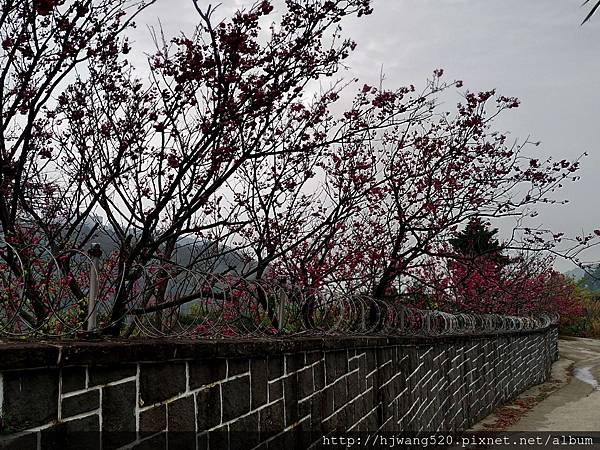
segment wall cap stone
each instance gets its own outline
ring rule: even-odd
[[[285,354],[300,351],[328,351],[347,348],[361,348],[395,346],[418,346],[438,344],[450,344],[506,336],[540,334],[558,326],[552,325],[546,328],[531,330],[496,333],[438,336],[349,336],[301,336],[258,338],[239,338],[207,339],[173,338],[107,339],[99,341],[65,340],[44,340],[34,341],[0,340],[0,371],[43,367],[92,366],[102,366],[119,364],[209,358],[220,358]]]

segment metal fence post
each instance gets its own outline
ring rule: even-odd
[[[99,261],[102,254],[102,249],[99,243],[93,243],[88,253],[91,259],[90,270],[89,302],[88,303],[88,319],[87,330],[92,331],[96,329],[97,323],[96,301],[98,293],[98,275]]]
[[[287,279],[281,276],[279,280],[280,286],[283,285],[283,289],[280,288],[278,299],[279,300],[278,309],[278,313],[279,331],[284,331],[284,326],[287,298],[287,294],[286,290],[287,286]]]

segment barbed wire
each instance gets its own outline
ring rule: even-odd
[[[133,267],[134,276],[127,280],[114,259],[101,261],[98,247],[87,253],[76,249],[55,253],[40,243],[18,248],[0,240],[0,300],[0,336],[12,338],[55,337],[64,338],[108,334],[130,337],[253,337],[311,335],[347,335],[430,336],[512,332],[540,329],[558,323],[559,314],[547,313],[526,317],[485,314],[452,313],[414,308],[395,301],[381,300],[368,295],[346,294],[327,287],[316,289],[291,284],[281,280],[254,280],[228,274],[203,273],[171,262],[159,261]],[[119,314],[115,314],[116,299],[122,302]]]

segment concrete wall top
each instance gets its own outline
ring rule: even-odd
[[[83,365],[107,365],[151,361],[162,361],[205,358],[218,358],[260,356],[283,354],[301,351],[323,351],[347,348],[366,348],[396,346],[424,346],[444,344],[453,344],[510,335],[527,335],[543,333],[557,325],[551,325],[546,328],[498,333],[431,336],[300,336],[257,338],[191,339],[147,339],[108,339],[96,341],[64,340],[25,341],[13,340],[0,340],[0,371],[9,370],[48,367],[61,367]]]

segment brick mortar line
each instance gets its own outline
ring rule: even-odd
[[[443,356],[447,353],[447,350],[441,350],[438,356],[434,357],[433,360],[434,361],[435,361],[439,358]]]
[[[202,434],[214,431],[224,426],[228,426],[237,421],[253,414],[261,411],[269,407],[274,405],[279,402],[284,402],[283,397],[272,402],[266,403],[254,409],[251,409],[247,412],[242,415],[236,417],[225,422],[222,421],[222,407],[221,410],[221,416],[220,423],[212,427],[205,430],[198,430],[196,434]]]
[[[139,444],[143,442],[151,439],[163,433],[165,431],[160,431],[140,439],[138,435],[138,437],[135,441],[125,445],[126,446],[119,447],[119,450],[124,450],[131,449]]]
[[[110,382],[89,387],[66,393],[59,396],[59,398],[63,399],[75,396],[98,389],[106,387],[114,386],[127,383],[129,382],[136,381],[136,376],[135,375],[128,377],[124,378]],[[62,377],[59,378],[59,384],[61,383]]]
[[[300,424],[304,421],[308,419],[310,419],[311,415],[309,414],[307,415],[286,427],[279,432],[273,436],[270,437],[266,440],[259,443],[259,444],[252,448],[252,450],[259,448],[265,444],[270,442],[276,439],[281,435],[286,432],[290,430],[294,427]]]
[[[430,369],[428,369],[426,374],[422,377],[420,381],[419,381],[421,388],[425,388],[430,381],[433,377],[438,371],[436,370],[435,372]]]
[[[411,374],[407,377],[407,383],[413,375],[418,372],[418,370],[425,364],[421,361]]]
[[[365,378],[369,378],[370,377],[378,371],[377,367],[376,369],[373,370],[365,375]]]
[[[364,353],[357,354],[349,358],[348,361],[351,361],[356,359],[360,359],[361,357],[365,357],[366,359],[366,353],[362,352]]]
[[[83,389],[75,391],[73,391],[60,395],[60,399],[62,400],[80,395],[90,392],[92,392],[100,389],[105,386],[103,385],[100,385],[92,387]]]
[[[139,439],[140,427],[140,399],[141,401],[140,394],[140,370],[141,372],[140,364],[136,364],[135,388],[135,401],[134,410],[136,434],[136,438]],[[187,368],[187,363],[186,366]]]
[[[59,369],[58,378],[58,389],[57,410],[57,419],[60,421],[62,418],[62,398],[61,400],[62,392],[62,387],[63,383],[62,376],[62,369]]]
[[[82,413],[77,414],[73,416],[69,416],[60,420],[61,423],[68,422],[75,420],[76,420],[89,417],[96,415],[100,416],[100,407],[96,408],[96,409]]]
[[[426,410],[428,410],[431,405],[435,400],[435,397],[433,397],[421,412],[418,417],[417,420],[421,420],[420,419]]]
[[[302,366],[303,367],[299,369],[288,373],[283,372],[285,373],[279,377],[275,378],[271,380],[267,379],[267,385],[276,383],[277,382],[282,381],[286,378],[290,376],[296,375],[305,370],[314,368],[316,366],[321,362],[325,363],[325,361],[324,357],[310,364],[306,364]]]
[[[380,388],[383,388],[394,381],[396,378],[402,375],[404,375],[401,371],[397,371],[399,372],[397,373],[390,378],[389,380],[384,383],[380,385]]]
[[[404,393],[408,391],[408,386],[405,386],[403,390],[392,399],[388,405],[388,408],[392,406]]]
[[[186,360],[185,363],[185,369],[186,387],[186,391],[190,391],[190,384],[189,365],[190,360]],[[139,368],[139,363],[138,366]]]
[[[437,390],[436,389],[440,383],[446,383],[447,381],[444,376],[438,380],[438,381],[431,389],[431,391]],[[439,390],[443,389],[440,386]]]
[[[248,372],[243,373],[227,378],[222,379],[200,387],[181,392],[176,395],[164,400],[147,405],[140,406],[139,412],[144,412],[151,408],[171,403],[182,398],[185,398],[191,395],[195,395],[204,390],[206,390],[217,386],[221,386],[223,383],[237,379],[250,376]]]
[[[197,403],[198,401],[197,394],[193,394],[192,396],[194,409],[194,430],[196,434],[197,438],[198,432],[198,407]],[[196,445],[197,447],[198,443],[196,438]]]
[[[374,412],[376,411],[380,404],[377,404],[375,407],[370,410],[355,423],[352,427],[353,428],[357,425],[362,421],[368,417]],[[351,431],[351,429],[350,429],[347,431]]]
[[[343,406],[339,408],[334,410],[330,415],[326,417],[321,419],[322,422],[328,420],[332,417],[338,413],[343,409],[349,404],[352,403],[357,400],[361,397],[366,394],[371,390],[375,391],[374,390],[373,387],[369,387],[366,391],[356,396],[352,399],[346,402]]]
[[[385,420],[379,428],[378,431],[384,430],[383,429],[387,424],[389,422],[393,419],[393,416],[390,416]]]
[[[433,350],[433,346],[431,347],[425,352],[421,355],[420,354],[420,358],[422,358],[426,356],[428,354]]]
[[[103,389],[100,389],[99,392],[99,431],[103,431]],[[100,448],[104,447],[103,446],[102,437],[102,433],[100,433]],[[138,401],[136,398],[136,402]]]
[[[381,370],[387,366],[388,365],[392,364],[393,361],[390,359],[381,365],[377,366],[376,370]]]
[[[219,392],[220,414],[219,423],[222,427],[223,421],[223,392],[222,383],[218,385],[219,387]],[[169,408],[167,406],[167,413]]]
[[[424,406],[424,402],[419,402],[419,405],[416,411],[412,414],[411,418],[408,423],[410,425],[415,419],[423,407]],[[406,416],[406,414],[402,417]],[[420,397],[419,398],[420,400]]]
[[[340,377],[335,379],[334,381],[329,384],[324,384],[323,388],[316,390],[308,396],[298,400],[298,403],[304,402],[311,399],[314,396],[318,394],[322,393],[328,388],[333,388],[336,383],[341,380],[348,377],[348,376],[357,372],[359,372],[359,369],[357,368],[345,374]],[[370,389],[373,387],[369,388]],[[365,391],[366,392],[369,390]]]

